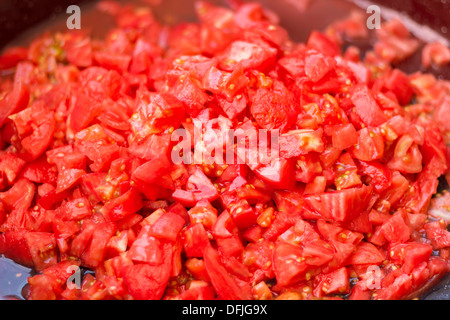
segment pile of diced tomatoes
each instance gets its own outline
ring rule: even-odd
[[[321,31],[313,31],[303,44],[292,41],[275,14],[255,3],[235,4],[233,8],[213,6],[203,2],[196,3],[198,21],[169,26],[157,21],[150,9],[124,6],[108,1],[99,3],[99,9],[114,16],[116,23],[102,40],[80,30],[45,34],[35,39],[29,47],[8,48],[0,58],[0,147],[0,254],[36,271],[29,279],[27,299],[415,299],[450,271],[450,192],[437,193],[439,184],[445,185],[450,161],[450,82],[436,78],[426,70],[450,62],[448,47],[432,43],[423,50],[423,66],[417,66],[417,72],[408,75],[394,66],[423,49],[421,43],[397,20],[384,22],[380,30],[367,31],[363,14],[353,14]],[[194,122],[214,124],[216,129],[278,130],[280,156],[267,163],[174,163],[170,155],[177,146],[171,134],[180,127],[191,133]],[[373,37],[373,48],[364,52],[346,41]],[[69,285],[78,266],[82,276],[80,286]],[[259,152],[254,144],[249,152]]]

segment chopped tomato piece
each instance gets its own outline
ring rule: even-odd
[[[372,187],[368,186],[363,186],[358,188],[353,188],[331,192],[327,192],[317,195],[309,195],[305,197],[306,201],[310,206],[324,217],[330,219],[337,221],[347,221],[352,219],[362,212],[367,209],[371,195]]]

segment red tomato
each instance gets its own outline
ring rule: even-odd
[[[335,128],[332,129],[334,129],[332,133],[332,141],[333,147],[339,150],[343,150],[353,146],[354,145],[358,143],[357,134],[356,130],[352,124],[348,123],[346,124],[342,124]]]
[[[395,262],[402,264],[402,268],[404,272],[408,274],[412,272],[414,268],[423,262],[428,260],[432,252],[432,246],[427,244],[415,243],[407,243],[405,244],[401,244],[393,245],[389,250],[389,255],[391,259]]]
[[[371,195],[372,187],[363,185],[362,187],[354,188],[331,192],[328,192],[317,195],[310,195],[305,197],[307,203],[325,218],[337,221],[350,221],[360,213],[367,209]]]
[[[229,274],[223,265],[221,265],[217,251],[209,245],[205,249],[204,255],[205,266],[208,274],[211,280],[213,286],[217,294],[221,299],[228,300],[247,300],[251,298],[251,293],[250,288],[246,286],[240,287],[233,277]]]
[[[295,107],[296,103],[292,94],[285,87],[282,83],[276,82],[275,81],[273,90],[269,90],[265,88],[260,88],[256,91],[255,95],[250,98],[250,112],[255,119],[259,126],[267,130],[278,129],[282,131],[289,129],[295,120],[296,113],[295,112]]]
[[[383,234],[386,239],[387,240],[392,243],[402,243],[408,241],[411,233],[409,225],[405,221],[404,216],[400,210],[385,222],[383,224],[381,228]]]
[[[282,286],[286,286],[292,284],[305,277],[305,275],[308,269],[308,264],[304,261],[302,261],[302,256],[303,252],[301,247],[285,243],[281,243],[276,245],[273,255],[274,270],[276,275],[277,283]]]
[[[359,160],[366,161],[370,161],[379,159],[383,156],[384,148],[384,142],[383,138],[377,129],[371,130],[367,128],[363,128],[357,132],[357,144],[349,149],[353,157]]]
[[[354,265],[363,264],[379,265],[385,258],[385,257],[373,244],[366,242],[361,242],[357,247],[355,252],[350,256],[349,262]]]
[[[126,217],[131,214],[136,212],[142,208],[143,204],[141,200],[142,198],[139,192],[135,191],[134,189],[130,189],[130,190],[116,198],[112,199],[105,203],[104,207],[102,209],[102,213],[112,221],[117,221],[122,219]]]
[[[146,263],[136,264],[130,266],[126,269],[123,280],[126,287],[134,299],[139,300],[153,300],[160,299],[163,295],[167,285],[171,273],[172,249],[170,244],[164,244],[162,251],[162,256],[161,263],[155,265],[151,265]]]
[[[388,118],[382,111],[375,100],[371,91],[364,85],[354,86],[351,96],[351,99],[356,109],[355,111],[358,115],[364,122],[367,126],[377,126],[382,124],[388,120]]]
[[[313,82],[317,82],[322,79],[325,75],[335,69],[336,63],[334,59],[319,52],[315,50],[310,50],[306,52],[305,61],[305,73],[309,78]]]
[[[317,283],[313,292],[316,297],[321,297],[325,294],[331,294],[335,293],[344,294],[350,292],[349,278],[349,274],[347,269],[344,267],[330,273],[321,275],[316,278]]]
[[[16,82],[12,91],[5,96],[0,102],[0,126],[3,125],[8,116],[15,113],[20,111],[28,105],[29,101],[30,94],[27,85],[21,82]]]
[[[190,226],[184,230],[183,234],[184,250],[188,258],[189,257],[203,257],[205,249],[209,243],[209,240],[205,229],[202,224],[197,223]]]
[[[101,1],[99,10],[112,15],[117,25],[94,40],[80,32],[49,33],[31,41],[29,48],[11,48],[0,56],[0,174],[0,255],[33,269],[34,276],[29,277],[29,299],[104,300],[186,299],[414,299],[449,271],[450,239],[447,193],[435,195],[445,176],[450,182],[449,112],[448,83],[424,70],[407,74],[397,68],[420,44],[399,20],[387,20],[370,36],[358,14],[325,28],[323,33],[313,30],[304,43],[291,39],[277,16],[257,3],[243,3],[233,0],[228,8],[200,2],[195,5],[197,21],[165,26],[146,8]],[[436,44],[426,44],[421,55],[426,68],[442,65],[448,60],[448,51]],[[66,283],[77,267],[82,267],[80,288],[73,288]],[[209,159],[199,157],[198,151],[208,151]],[[366,42],[369,46],[363,50],[355,46]],[[344,45],[347,40],[356,41],[354,46]],[[371,280],[373,275],[379,276],[379,284]]]

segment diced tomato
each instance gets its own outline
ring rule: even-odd
[[[281,243],[276,245],[273,255],[274,270],[276,275],[277,283],[281,286],[287,286],[293,284],[298,281],[305,277],[305,275],[308,269],[308,266],[305,261],[302,261],[302,255],[303,253],[301,247],[285,243]]]
[[[280,156],[284,158],[289,158],[298,156],[312,152],[322,152],[324,149],[324,144],[322,139],[323,129],[314,130],[293,130],[281,135],[279,139]]]
[[[427,244],[415,243],[407,243],[405,244],[401,244],[393,245],[389,250],[389,257],[395,262],[402,264],[402,268],[405,273],[410,274],[416,266],[425,261],[428,261],[432,252],[432,246]]]
[[[363,128],[357,132],[357,144],[349,150],[353,157],[359,160],[366,161],[370,161],[379,159],[383,156],[384,148],[384,143],[383,138],[380,133],[377,129],[371,130],[367,128]]]
[[[275,188],[280,189],[288,189],[292,187],[295,182],[293,174],[294,168],[294,163],[292,159],[277,158],[273,160],[267,165],[261,166],[255,170],[255,174],[262,178]]]
[[[269,90],[265,88],[260,88],[256,91],[255,95],[250,98],[250,112],[255,119],[259,126],[267,130],[278,129],[282,132],[290,128],[290,127],[295,121],[296,114],[294,108],[296,104],[291,92],[290,94],[282,83],[275,82],[273,90]]]
[[[441,191],[450,180],[450,120],[449,85],[440,75],[450,60],[449,49],[437,43],[424,44],[421,70],[400,71],[406,61],[421,44],[400,20],[388,19],[372,34],[366,30],[364,14],[356,13],[320,31],[312,31],[303,43],[292,40],[276,14],[259,4],[230,0],[229,9],[200,1],[194,5],[197,20],[176,25],[162,24],[149,8],[104,1],[99,3],[99,11],[110,15],[116,26],[95,39],[83,32],[50,32],[31,41],[30,47],[6,49],[0,59],[0,256],[32,269],[26,299],[37,300],[200,300],[399,299],[417,298],[450,271],[450,193]],[[294,6],[306,11],[308,0],[302,0]],[[75,275],[75,287],[68,285]],[[145,1],[152,6],[161,1]]]
[[[0,252],[7,257],[19,262],[20,263],[34,268],[39,271],[43,270],[57,263],[56,244],[54,235],[46,232],[31,232],[23,230],[19,231],[9,231],[1,235],[0,240]],[[10,245],[14,243],[14,247]]]
[[[358,188],[353,188],[331,192],[327,192],[317,195],[309,195],[305,197],[306,202],[315,210],[323,216],[323,217],[337,221],[347,221],[352,219],[365,210],[366,210],[369,203],[372,187],[368,186],[363,186]]]
[[[49,147],[55,128],[55,122],[54,113],[45,109],[41,104],[33,104],[33,105],[22,111],[11,116],[11,118],[18,130],[21,141],[21,145],[30,160],[37,159]]]
[[[26,162],[20,158],[11,153],[5,152],[1,152],[0,155],[1,156],[0,161],[0,171],[2,175],[6,177],[6,180],[8,184],[12,184],[16,178],[19,174],[21,170],[25,165]]]
[[[336,64],[334,59],[319,52],[315,50],[310,50],[306,52],[305,61],[305,73],[309,78],[312,82],[317,82],[323,78],[326,74],[335,68]]]
[[[165,239],[171,241],[175,241],[178,235],[178,234],[185,224],[185,219],[179,215],[175,213],[169,211],[164,213],[154,222],[150,224],[149,231],[151,235],[161,239]]]
[[[147,225],[143,227],[135,240],[134,240],[132,245],[127,252],[127,256],[135,262],[141,262],[148,263],[152,265],[157,265],[162,263],[163,259],[163,247],[161,242],[155,237],[151,235],[150,226]]]
[[[315,240],[310,242],[309,242],[303,247],[303,251],[302,255],[307,260],[305,260],[308,265],[318,266],[323,265],[329,262],[333,259],[334,254],[334,250],[332,246],[325,241],[321,240]]]
[[[4,192],[0,192],[0,199],[8,210],[12,210],[13,209],[18,210],[22,209],[25,210],[29,208],[33,200],[34,196],[35,189],[35,185],[29,181],[25,179],[20,179],[8,190]]]
[[[92,213],[91,205],[87,199],[83,197],[84,198],[79,198],[66,202],[62,205],[58,211],[58,215],[61,219],[66,220],[81,220],[85,218],[90,216]]]
[[[381,229],[384,236],[389,242],[394,243],[402,243],[408,241],[410,237],[411,233],[410,228],[404,218],[401,212],[397,212],[382,225]]]
[[[381,110],[373,96],[372,92],[364,85],[356,86],[352,89],[351,99],[355,107],[355,112],[359,115],[366,125],[371,126],[377,126],[382,124],[388,120],[387,116]]]
[[[12,91],[5,96],[0,102],[0,126],[4,124],[5,120],[11,115],[16,113],[28,106],[30,94],[27,85],[21,82],[16,82]]]
[[[346,123],[348,124],[339,125],[336,129],[335,127],[332,133],[332,141],[333,147],[339,150],[343,150],[348,148],[358,143],[357,134],[356,130],[352,124],[350,123]]]
[[[227,71],[232,70],[235,64],[240,64],[244,70],[249,69],[256,69],[264,71],[268,66],[274,62],[277,54],[277,50],[262,41],[258,44],[244,41],[237,40],[230,44],[230,45],[225,51],[223,59],[224,63],[220,66]]]
[[[377,193],[381,193],[391,185],[392,172],[381,163],[377,161],[368,162],[362,161],[358,161],[358,163],[361,173],[370,177],[370,184],[374,189]]]
[[[349,278],[349,274],[347,269],[344,267],[337,270],[327,274],[323,274],[319,276],[315,280],[317,283],[313,292],[315,296],[320,297],[324,294],[328,294],[328,295],[336,293],[340,294],[344,294],[350,292]]]
[[[350,256],[349,263],[354,264],[352,265],[365,264],[380,265],[380,263],[384,261],[385,257],[373,244],[366,242],[361,242],[357,247],[355,252]]]
[[[184,251],[188,257],[203,257],[206,249],[209,244],[209,239],[205,229],[202,224],[196,223],[186,228],[183,232]]]
[[[152,265],[145,263],[135,264],[128,267],[125,272],[123,280],[128,291],[135,300],[156,300],[162,297],[166,288],[171,272],[172,252],[172,248],[170,244],[164,244],[161,262],[156,265]]]
[[[218,217],[215,224],[213,225],[212,232],[215,237],[220,238],[226,238],[232,236],[236,231],[237,233],[237,228],[233,220],[228,211],[223,211]]]
[[[69,63],[73,64],[79,67],[88,67],[92,65],[93,59],[91,42],[89,38],[77,39],[77,36],[67,40],[64,47],[66,53],[66,57]]]
[[[307,47],[312,48],[327,55],[332,56],[338,55],[340,52],[338,45],[331,40],[325,35],[317,31],[312,31],[314,32],[311,32],[308,39],[306,43]]]
[[[205,266],[208,274],[211,280],[213,286],[217,294],[221,299],[228,300],[247,300],[251,298],[251,292],[250,287],[245,286],[241,288],[236,281],[227,271],[224,266],[220,264],[219,256],[217,252],[212,246],[208,245],[205,249],[204,256]]]
[[[102,209],[103,214],[108,217],[112,221],[117,221],[126,217],[131,214],[136,212],[141,209],[143,205],[142,200],[141,194],[133,189],[130,190],[116,198],[112,199],[105,203]]]
[[[0,57],[0,70],[6,70],[15,67],[19,62],[27,59],[28,55],[28,49],[24,47],[14,47],[6,49],[4,52],[3,51]]]
[[[435,249],[445,248],[450,246],[450,232],[447,230],[443,228],[442,224],[438,223],[440,222],[434,221],[436,222],[431,222],[424,225],[424,229],[426,230],[427,237],[431,239],[432,244]]]

